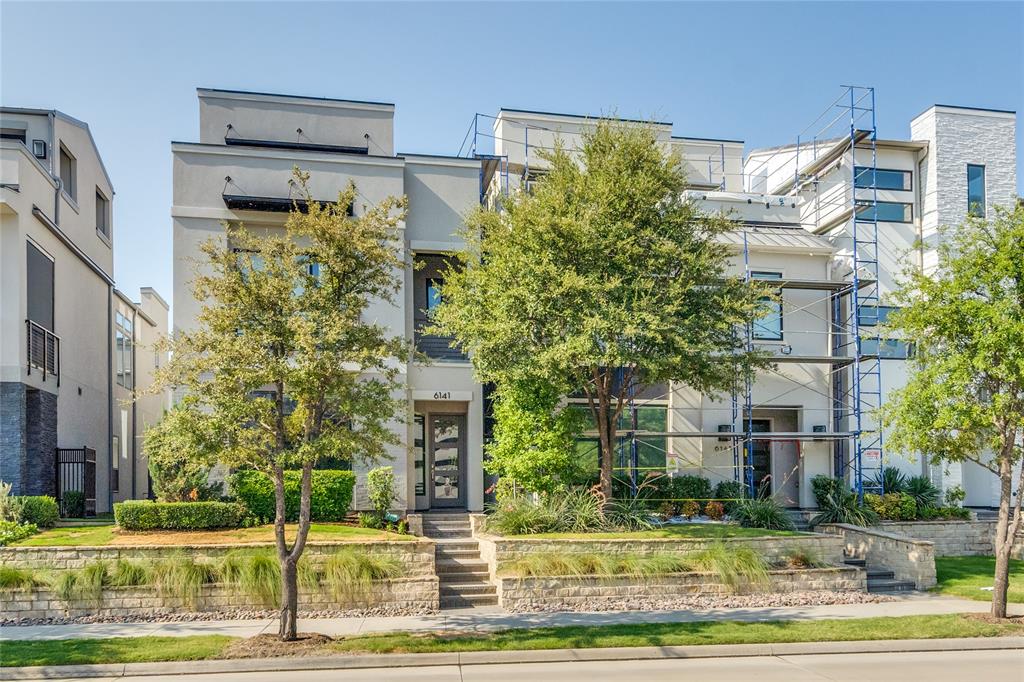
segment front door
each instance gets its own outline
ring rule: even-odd
[[[430,415],[428,431],[430,439],[429,451],[430,455],[430,508],[461,508],[465,506],[466,415]]]

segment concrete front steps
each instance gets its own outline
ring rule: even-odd
[[[867,592],[872,593],[890,594],[914,591],[917,587],[913,581],[906,581],[896,580],[894,572],[883,569],[875,569],[867,567],[865,559],[845,559],[844,564],[866,569],[867,575]]]
[[[490,582],[488,566],[480,557],[478,542],[472,536],[468,514],[441,513],[423,515],[424,535],[435,541],[435,565],[439,583],[441,608],[464,608],[497,605],[496,586]]]

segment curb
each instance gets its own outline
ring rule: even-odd
[[[794,643],[635,647],[446,653],[400,654],[189,661],[185,662],[112,664],[0,668],[0,680],[24,680],[140,676],[362,669],[402,667],[420,667],[559,662],[724,658],[781,656],[998,650],[1024,650],[1024,636],[982,638],[882,640]]]

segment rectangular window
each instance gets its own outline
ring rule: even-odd
[[[874,188],[884,190],[910,191],[912,187],[912,175],[911,171],[889,169],[883,169],[855,166],[855,188]]]
[[[420,414],[414,415],[413,436],[413,448],[415,492],[415,496],[422,496],[426,495],[425,441],[425,431],[424,416]]]
[[[985,196],[985,167],[981,165],[968,164],[967,168],[968,210],[968,215],[975,217],[984,218],[985,216],[986,201]]]
[[[96,203],[96,231],[109,239],[110,233],[110,207],[108,199],[97,188],[95,193]]]
[[[119,492],[119,470],[120,448],[120,440],[118,435],[112,436],[111,451],[111,460],[112,470],[110,483],[112,492]]]
[[[133,327],[131,319],[117,312],[115,316],[115,348],[116,380],[118,385],[130,389],[134,388],[132,373],[133,339]]]
[[[26,132],[24,129],[10,128],[0,128],[0,139],[7,139],[16,140],[25,143],[26,141]]]
[[[28,319],[52,332],[55,332],[54,321],[54,261],[29,241],[27,247],[27,315]]]
[[[880,324],[886,324],[890,315],[900,308],[889,306],[864,306],[860,308],[859,324],[862,326],[874,326]]]
[[[912,353],[912,348],[907,342],[894,339],[878,339],[861,339],[861,350],[864,355],[876,355],[882,359],[907,359]]]
[[[892,222],[909,223],[913,221],[913,207],[911,203],[878,201],[873,203],[867,202],[860,203],[857,208],[856,217],[857,221],[872,222]]]
[[[61,145],[60,152],[60,178],[65,192],[73,199],[77,201],[76,159]]]
[[[765,297],[760,299],[767,304],[769,312],[753,322],[753,338],[759,340],[766,340],[779,341],[783,340],[783,327],[782,318],[783,312],[782,301]],[[754,279],[767,280],[782,280],[782,274],[775,272],[752,272],[750,276]]]

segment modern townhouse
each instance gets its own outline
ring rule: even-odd
[[[671,122],[623,121],[651,126],[664,148],[681,156],[692,198],[708,211],[725,211],[737,224],[728,238],[735,274],[779,282],[780,302],[744,334],[747,345],[772,351],[778,366],[715,400],[681,386],[653,386],[633,398],[620,439],[619,476],[636,482],[647,472],[697,473],[715,480],[739,480],[754,489],[767,485],[788,507],[807,508],[816,504],[809,483],[816,474],[842,475],[864,487],[884,462],[914,474],[925,473],[945,488],[962,484],[972,506],[991,506],[998,497],[991,475],[972,465],[936,467],[887,450],[873,411],[905,378],[907,345],[880,332],[890,309],[887,298],[905,261],[924,268],[933,263],[938,228],[1015,201],[1015,113],[936,105],[913,119],[909,140],[882,138],[876,132],[873,90],[851,87],[795,144],[745,152],[743,141],[674,136]],[[504,194],[523,190],[546,169],[540,151],[561,142],[570,148],[595,121],[585,116],[502,108],[495,116],[476,115],[458,158],[394,153],[393,105],[374,103],[200,89],[200,142],[171,144],[174,160],[175,329],[189,329],[199,308],[187,289],[189,262],[205,239],[224,239],[223,221],[243,221],[250,226],[279,227],[291,205],[288,180],[294,164],[311,171],[314,196],[328,201],[351,179],[368,204],[389,195],[408,195],[410,204],[401,247],[408,266],[398,306],[374,305],[369,314],[415,342],[431,362],[409,361],[402,376],[409,419],[395,426],[405,445],[391,452],[407,509],[482,508],[484,502],[483,445],[489,434],[487,388],[475,383],[468,360],[445,340],[421,333],[437,294],[446,257],[461,246],[457,233],[463,213],[479,202],[498,207]],[[596,461],[596,443],[585,433],[579,456]]]
[[[118,437],[134,442],[139,434],[120,429],[117,419],[116,395],[115,310],[122,298],[113,285],[113,187],[87,124],[56,110],[1,108],[0,113],[0,303],[0,479],[11,484],[15,493],[58,495],[73,488],[85,492],[87,513],[108,512],[118,485],[112,484],[122,464],[114,454]],[[156,325],[166,330],[167,308],[150,311]],[[128,469],[138,468],[133,459]]]

